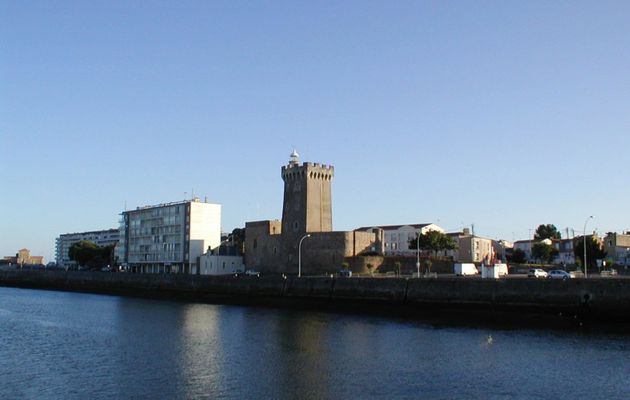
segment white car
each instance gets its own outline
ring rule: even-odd
[[[539,278],[546,278],[548,277],[548,273],[547,272],[543,270],[538,268],[534,268],[529,270],[527,275],[528,277]]]
[[[549,279],[558,279],[567,280],[572,278],[572,275],[568,272],[561,270],[551,270],[553,271],[549,271],[548,276]]]

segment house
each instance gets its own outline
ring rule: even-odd
[[[446,233],[450,237],[457,243],[458,248],[454,250],[450,250],[446,252],[446,256],[461,263],[482,263],[480,262],[491,263],[496,259],[501,257],[501,254],[497,254],[494,249],[496,245],[492,239],[482,237],[470,234],[470,230],[466,228],[459,232]]]
[[[361,227],[355,230],[358,231],[372,232],[376,230],[382,230],[384,235],[384,255],[389,256],[405,256],[415,255],[417,250],[408,248],[410,240],[417,238],[418,234],[422,235],[429,231],[436,231],[444,233],[442,228],[432,223],[422,223],[420,224],[392,225],[379,226]]]
[[[612,260],[615,264],[629,266],[630,264],[630,231],[620,234],[611,232],[607,233],[604,239],[604,249],[607,254],[606,258]]]

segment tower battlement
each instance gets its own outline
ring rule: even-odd
[[[312,179],[332,180],[334,177],[334,166],[330,165],[315,163],[305,162],[301,165],[289,164],[281,168],[281,175],[283,180],[290,180],[307,178]]]

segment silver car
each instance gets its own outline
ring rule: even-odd
[[[551,270],[553,271],[549,271],[547,277],[550,279],[557,279],[568,280],[572,278],[572,276],[570,273],[563,270]]]
[[[542,269],[538,268],[534,268],[529,270],[527,275],[528,277],[539,278],[544,278],[548,277],[548,276],[547,272]]]

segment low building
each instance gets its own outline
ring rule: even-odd
[[[216,248],[221,243],[221,205],[203,202],[195,198],[191,200],[142,207],[122,213],[120,232],[120,243],[117,253],[120,263],[127,271],[143,273],[184,273],[197,274],[201,255],[209,248]]]
[[[29,249],[23,248],[18,251],[15,256],[7,256],[3,257],[0,261],[0,265],[19,266],[21,267],[26,266],[44,266],[44,256],[32,256]]]
[[[442,228],[432,223],[424,223],[420,224],[392,225],[379,226],[363,227],[356,229],[357,231],[372,232],[376,230],[382,230],[384,239],[383,248],[384,255],[389,256],[410,256],[415,254],[417,250],[409,249],[409,241],[418,237],[418,235],[422,235],[429,231],[436,231],[444,233]]]
[[[89,241],[101,247],[113,245],[116,246],[119,241],[120,233],[118,229],[112,229],[61,234],[56,240],[56,250],[55,255],[57,266],[61,268],[73,268],[77,266],[76,262],[69,259],[69,250],[72,245],[80,241]]]
[[[528,239],[526,240],[518,240],[514,242],[513,249],[516,250],[521,250],[525,255],[525,260],[528,261],[532,260],[532,249],[533,245],[538,241],[536,241],[532,239]]]
[[[525,240],[521,240],[514,242],[514,249],[521,249],[525,254],[525,258],[526,262],[539,262],[540,260],[534,259],[532,252],[533,246],[538,243],[544,243],[553,246],[558,252],[551,263],[556,264],[575,264],[575,258],[574,252],[575,242],[575,238],[568,238],[564,239],[549,239],[537,240],[531,239]]]
[[[558,251],[558,255],[554,258],[554,263],[559,264],[570,265],[575,264],[576,261],[574,252],[575,244],[574,239],[567,238],[565,239],[553,239],[553,245],[556,249]]]
[[[612,260],[615,264],[627,266],[630,266],[630,232],[626,232],[621,234],[609,232],[604,239],[604,249],[607,253],[606,258]]]
[[[457,261],[464,263],[494,263],[496,259],[496,255],[494,251],[493,240],[486,238],[473,235],[462,235],[458,237]]]
[[[199,275],[229,275],[244,271],[245,268],[242,256],[213,254],[212,252],[208,252],[200,256],[199,263]]]

